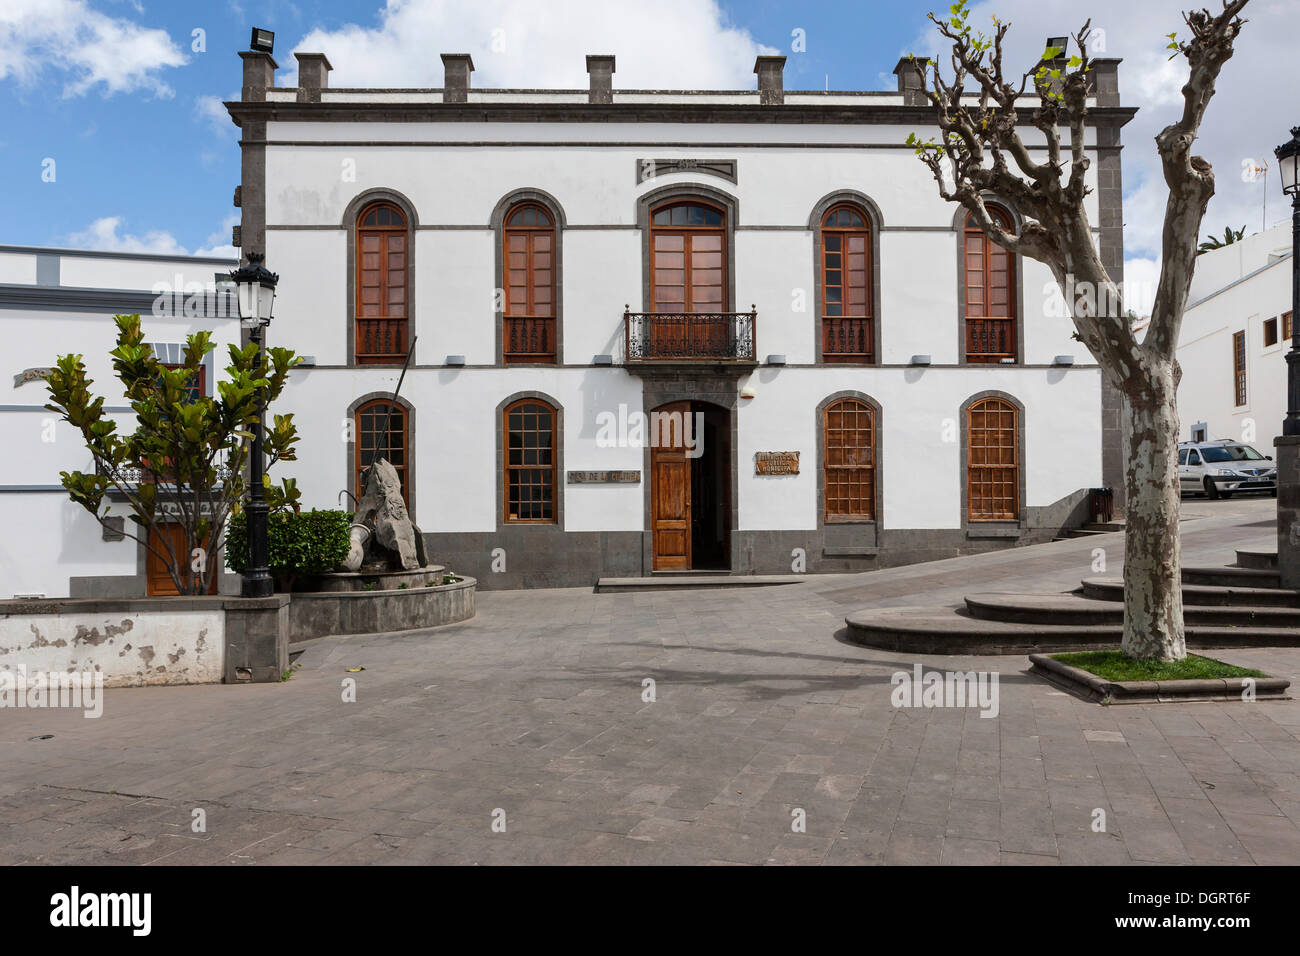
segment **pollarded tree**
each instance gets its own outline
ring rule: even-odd
[[[243,499],[253,426],[257,423],[259,393],[267,406],[283,392],[290,368],[299,361],[289,349],[230,346],[226,380],[216,383],[217,397],[198,395],[195,386],[206,355],[214,349],[209,331],[189,335],[179,367],[161,365],[144,339],[139,315],[117,315],[118,341],[112,354],[114,370],[137,418],[134,431],[122,434],[104,411],[104,397],[93,397],[82,355],[60,355],[46,382],[52,402],[46,406],[79,431],[95,463],[94,473],[61,472],[61,481],[71,498],[105,524],[111,516],[105,500],[112,493],[127,504],[135,531],[122,529],[163,561],[180,594],[206,594],[219,564],[216,558],[226,520]],[[276,415],[263,436],[267,467],[279,460],[293,460],[296,431],[291,415]],[[298,496],[293,481],[286,481],[283,489],[267,488],[271,502]],[[164,525],[179,526],[185,536],[183,549],[160,530]]]
[[[946,18],[929,17],[951,46],[950,78],[937,65],[913,58],[941,134],[937,140],[907,139],[933,175],[942,199],[962,205],[995,244],[1047,264],[1063,292],[1076,332],[1122,397],[1126,499],[1124,653],[1139,658],[1178,659],[1185,656],[1179,533],[1180,498],[1177,471],[1178,416],[1175,396],[1181,372],[1174,354],[1197,252],[1197,239],[1214,184],[1213,168],[1191,150],[1222,68],[1245,21],[1238,16],[1248,0],[1224,0],[1222,12],[1192,11],[1183,16],[1191,36],[1181,41],[1172,33],[1167,47],[1188,64],[1181,116],[1155,138],[1169,194],[1164,218],[1161,268],[1148,332],[1139,343],[1125,317],[1122,293],[1102,263],[1086,210],[1088,160],[1085,140],[1090,92],[1089,22],[1074,36],[1079,53],[1066,61],[1063,50],[1048,48],[1038,62],[1018,77],[1003,71],[1003,42],[1009,26],[995,17],[991,37],[975,31],[969,24],[968,0],[958,0]],[[1024,220],[1018,232],[1006,230],[985,206],[985,196],[997,196],[1013,205]],[[1038,162],[1020,132],[1031,127],[1045,158]],[[1027,107],[1033,110],[1027,127],[1018,118]]]

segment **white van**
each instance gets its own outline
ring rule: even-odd
[[[1178,455],[1180,488],[1183,493],[1204,493],[1211,499],[1226,498],[1239,491],[1266,491],[1276,498],[1277,492],[1276,466],[1271,457],[1262,455],[1250,445],[1225,439],[1209,442],[1180,442]]]

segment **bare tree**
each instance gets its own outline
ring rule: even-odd
[[[951,45],[951,78],[945,79],[938,65],[914,58],[941,134],[936,141],[907,140],[933,174],[942,199],[962,205],[995,244],[1047,264],[1063,291],[1077,334],[1122,396],[1126,500],[1124,653],[1137,658],[1179,659],[1186,655],[1182,605],[1177,461],[1178,419],[1176,396],[1181,371],[1174,356],[1206,206],[1215,189],[1211,164],[1191,151],[1221,70],[1245,21],[1238,16],[1248,0],[1224,0],[1222,12],[1192,11],[1183,15],[1191,37],[1181,41],[1170,33],[1168,47],[1189,65],[1181,116],[1155,138],[1169,192],[1163,227],[1162,265],[1146,338],[1138,342],[1125,318],[1122,293],[1102,263],[1086,211],[1088,159],[1085,144],[1091,64],[1088,47],[1091,20],[1074,36],[1079,53],[1065,60],[1064,51],[1049,48],[1027,73],[1008,78],[1003,69],[1003,42],[1009,25],[994,17],[991,37],[969,26],[968,0],[958,0],[947,18],[928,17]],[[985,206],[986,196],[1009,202],[1024,218],[1018,233],[1006,230]],[[1045,160],[1036,161],[1020,132],[1031,127]],[[1022,126],[1018,112],[1032,103],[1032,118]]]

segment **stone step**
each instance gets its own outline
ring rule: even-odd
[[[1195,567],[1183,566],[1182,571],[1182,580],[1184,584],[1224,587],[1280,588],[1279,572],[1276,570],[1221,566],[1215,567]]]
[[[808,580],[807,575],[745,575],[722,573],[703,573],[676,572],[669,574],[658,573],[649,577],[608,577],[598,579],[595,588],[596,593],[744,588],[795,584]]]
[[[1113,521],[1109,522],[1089,522],[1082,525],[1082,529],[1096,533],[1108,533],[1121,532],[1125,530],[1125,524],[1121,521]]]
[[[1256,569],[1277,571],[1278,565],[1278,559],[1276,550],[1258,550],[1236,549],[1236,563],[1238,567],[1248,569]]]
[[[1036,594],[999,592],[969,595],[965,598],[967,612],[974,618],[1015,623],[1049,625],[1079,625],[1122,624],[1124,611],[1122,602],[1085,597],[1079,594]],[[1190,626],[1300,628],[1300,609],[1271,606],[1211,606],[1189,605],[1184,608],[1184,623]]]
[[[1270,587],[1232,587],[1184,584],[1182,590],[1185,606],[1245,606],[1300,607],[1300,591]],[[1081,591],[1083,597],[1109,601],[1123,601],[1123,583],[1120,577],[1094,577],[1083,579]]]
[[[1097,536],[1109,533],[1103,530],[1097,530],[1086,527],[1077,528],[1066,531],[1064,537],[1068,539]]]
[[[998,655],[1041,653],[1117,648],[1122,638],[1122,628],[1117,624],[1048,626],[979,619],[952,608],[922,607],[895,607],[860,611],[845,617],[847,639],[870,647],[905,653],[959,655],[975,654]],[[1189,626],[1185,631],[1188,647],[1200,648],[1300,646],[1300,630],[1286,628]]]

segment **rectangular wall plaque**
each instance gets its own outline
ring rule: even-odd
[[[755,452],[755,475],[799,475],[799,452]]]
[[[592,483],[639,483],[641,474],[639,470],[632,470],[628,471],[567,471],[567,483],[571,484]]]

